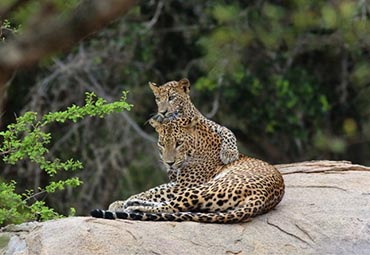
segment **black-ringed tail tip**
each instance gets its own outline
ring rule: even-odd
[[[90,213],[91,216],[96,218],[113,219],[125,219],[138,220],[142,220],[142,213],[138,212],[127,213],[125,212],[116,212],[98,209],[93,209]]]
[[[114,219],[116,219],[117,218],[114,212],[107,211],[99,209],[93,209],[90,213],[91,216],[97,218]]]

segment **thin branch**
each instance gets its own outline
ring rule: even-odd
[[[0,155],[5,155],[10,153],[12,151],[10,150],[6,150],[8,151],[0,152]]]
[[[219,108],[219,105],[220,93],[221,92],[217,91],[214,99],[212,104],[212,108],[210,112],[206,114],[205,114],[207,118],[213,118],[214,116],[217,112]]]
[[[199,65],[199,64],[201,61],[201,59],[199,58],[195,59],[193,59],[189,61],[181,73],[182,73],[182,77],[189,77],[190,69],[194,67],[193,66]]]
[[[42,190],[42,191],[35,193],[31,196],[26,198],[26,199],[23,200],[26,201],[27,201],[31,199],[35,199],[36,201],[36,197],[44,194],[46,195],[47,191],[46,193],[46,190]]]
[[[131,118],[127,112],[123,111],[121,114],[126,120],[129,124],[136,132],[139,135],[146,140],[147,140],[153,143],[156,143],[156,139],[149,135],[141,129],[135,121]]]
[[[49,153],[52,154],[58,149],[67,141],[72,137],[72,135],[76,133],[78,129],[82,126],[84,126],[88,123],[88,119],[84,119],[76,123],[70,128],[66,134],[64,134],[61,138],[56,141],[54,145],[50,148]]]
[[[207,119],[208,118],[212,118],[217,112],[219,108],[220,91],[218,90],[217,90],[212,106],[212,108],[210,112],[206,114]],[[217,87],[220,87],[223,82],[223,76],[220,76],[218,79],[217,83]]]
[[[154,15],[153,17],[146,25],[147,28],[150,29],[156,24],[162,11],[164,5],[163,1],[159,1]]]
[[[349,77],[348,68],[348,59],[347,55],[348,55],[344,50],[344,56],[342,57],[341,64],[341,80],[339,88],[340,96],[339,100],[341,104],[345,104],[347,100],[348,96],[348,81]]]

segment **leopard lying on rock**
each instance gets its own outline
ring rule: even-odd
[[[111,204],[108,211],[96,209],[91,212],[93,217],[112,219],[118,218],[136,220],[167,221],[189,221],[221,223],[227,223],[244,222],[257,215],[262,214],[270,210],[280,202],[284,194],[284,181],[279,171],[268,163],[239,154],[239,159],[225,165],[214,165],[215,161],[219,160],[219,152],[222,146],[222,139],[214,140],[207,140],[209,144],[199,142],[204,135],[196,131],[201,119],[195,118],[186,124],[178,125],[178,121],[170,121],[166,123],[161,123],[152,118],[151,123],[159,134],[159,143],[163,162],[171,162],[171,171],[176,172],[185,178],[185,184],[174,182],[162,185],[145,192],[135,195],[124,201],[117,201]],[[201,169],[202,175],[206,172],[210,179],[198,184],[186,185],[187,181],[193,182],[193,176],[197,174],[197,169]],[[213,142],[217,145],[217,152],[204,150]],[[204,156],[202,161],[197,158],[200,154]]]

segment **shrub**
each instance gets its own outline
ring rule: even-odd
[[[43,221],[63,217],[49,207],[40,198],[45,197],[46,194],[50,194],[68,187],[74,188],[82,184],[81,180],[76,177],[68,178],[64,180],[57,179],[57,174],[61,171],[75,171],[84,167],[79,160],[70,159],[63,161],[57,158],[52,160],[48,159],[48,150],[46,146],[51,140],[51,134],[43,131],[44,126],[54,123],[63,123],[67,121],[71,121],[76,122],[88,116],[97,116],[101,118],[114,112],[119,112],[123,110],[130,110],[132,106],[126,102],[126,96],[127,92],[123,92],[123,95],[119,101],[108,103],[103,99],[98,97],[93,93],[86,93],[85,106],[72,105],[63,111],[52,112],[40,117],[36,112],[26,112],[24,115],[17,118],[15,123],[9,124],[6,130],[0,133],[3,140],[0,149],[0,154],[4,162],[13,165],[19,161],[24,160],[28,160],[34,163],[40,170],[45,172],[49,176],[50,180],[48,184],[44,187],[40,187],[36,190],[26,190],[21,193],[16,191],[16,181],[5,182],[0,180],[0,225],[12,223],[19,223],[32,220],[39,220]],[[74,210],[72,207],[69,214],[74,214]]]

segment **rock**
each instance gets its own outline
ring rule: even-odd
[[[314,161],[276,166],[283,173],[286,184],[286,193],[284,199],[273,211],[255,218],[249,223],[225,225],[219,224],[205,224],[190,222],[144,222],[120,220],[106,220],[87,217],[72,217],[40,223],[28,223],[3,228],[0,233],[0,251],[4,254],[115,254],[267,254],[370,254],[370,168],[343,161]]]

